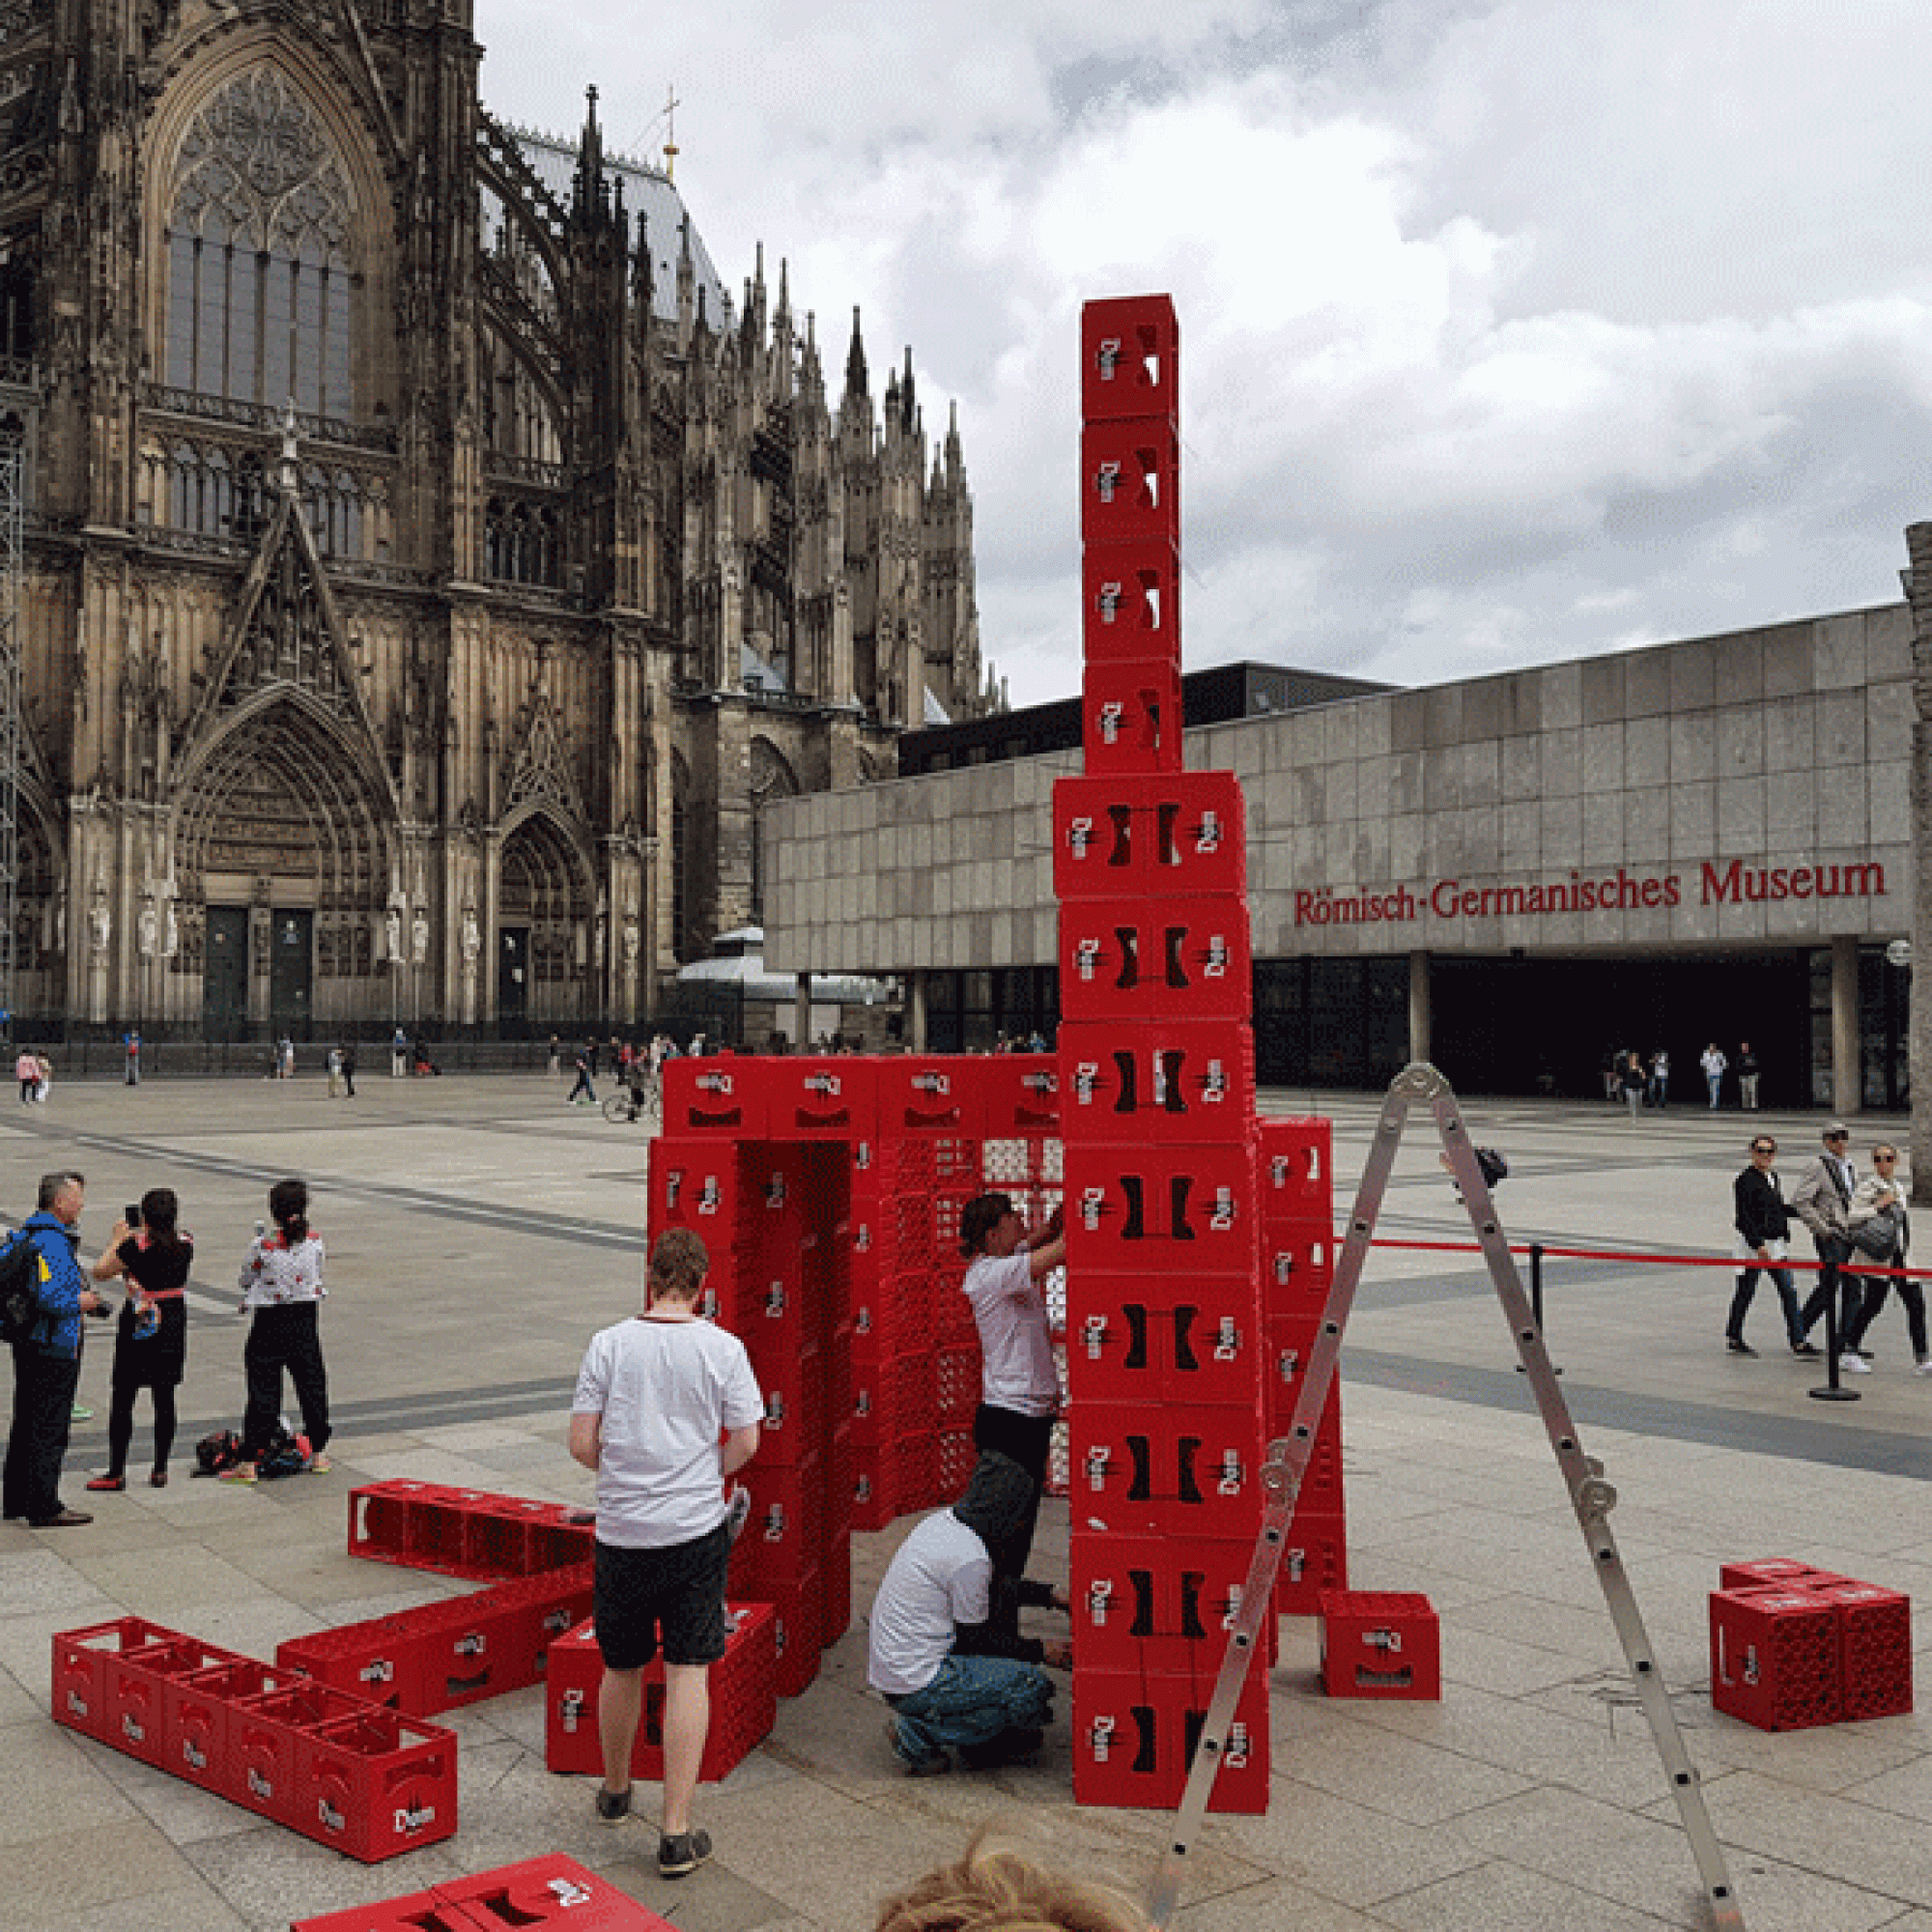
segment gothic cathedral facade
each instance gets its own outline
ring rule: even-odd
[[[977,637],[970,499],[955,423],[928,449],[908,358],[874,408],[857,317],[832,400],[813,326],[759,270],[732,304],[667,174],[605,153],[594,103],[573,144],[502,124],[483,108],[471,0],[0,0],[0,414],[25,450],[14,1004],[21,1019],[224,1038],[386,1028],[393,1020],[500,1033],[644,1021],[678,965],[759,916],[758,813],[770,798],[891,776],[900,730],[990,708]]]

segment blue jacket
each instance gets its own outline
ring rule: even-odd
[[[21,1232],[34,1241],[43,1261],[43,1278],[36,1291],[44,1316],[34,1336],[34,1345],[52,1354],[71,1358],[79,1352],[82,1317],[80,1297],[90,1285],[75,1257],[79,1236],[48,1210],[36,1212],[21,1225]]]

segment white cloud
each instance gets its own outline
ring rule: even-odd
[[[910,4],[663,13],[613,0],[592,24],[552,0],[484,0],[485,98],[519,118],[574,126],[582,79],[602,77],[606,129],[642,132],[671,82],[681,94],[679,180],[729,287],[749,270],[753,238],[790,261],[793,303],[810,310],[836,385],[854,301],[863,305],[875,389],[910,341],[930,433],[955,396],[977,501],[982,642],[1024,702],[1078,685],[1075,341],[1081,299],[1167,289],[1182,316],[1188,661],[1263,656],[1414,681],[1890,598],[1907,521],[1931,513],[1932,173],[1922,166],[1915,80],[1932,55],[1932,11],[1881,0],[1841,18],[1798,0],[1644,0],[1591,10],[1553,0],[1393,0],[1330,8],[1236,0],[1191,7],[997,4],[972,14]]]

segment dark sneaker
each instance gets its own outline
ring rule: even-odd
[[[621,1822],[631,1811],[632,1793],[630,1787],[619,1793],[613,1793],[600,1786],[596,1796],[596,1815],[601,1822],[611,1825]]]
[[[1792,1344],[1792,1352],[1797,1358],[1822,1358],[1824,1352],[1821,1348],[1806,1341]]]
[[[1727,1350],[1732,1353],[1750,1358],[1757,1358],[1759,1352],[1739,1337],[1727,1338]]]
[[[659,1875],[666,1879],[679,1879],[688,1875],[709,1860],[712,1854],[712,1841],[707,1832],[697,1830],[674,1836],[661,1836],[658,1857]]]

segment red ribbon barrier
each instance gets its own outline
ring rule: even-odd
[[[1749,1258],[1638,1253],[1563,1248],[1543,1244],[1509,1244],[1511,1254],[1528,1255],[1534,1245],[1547,1258],[1590,1260],[1679,1266],[1719,1267],[1735,1271],[1775,1268],[1819,1271],[1827,1264],[1821,1261],[1791,1258],[1781,1262],[1767,1262]],[[1475,1243],[1410,1241],[1375,1239],[1371,1247],[1406,1251],[1480,1254],[1484,1250]],[[1836,1264],[1841,1273],[1932,1280],[1932,1271],[1884,1266],[1852,1258]]]

